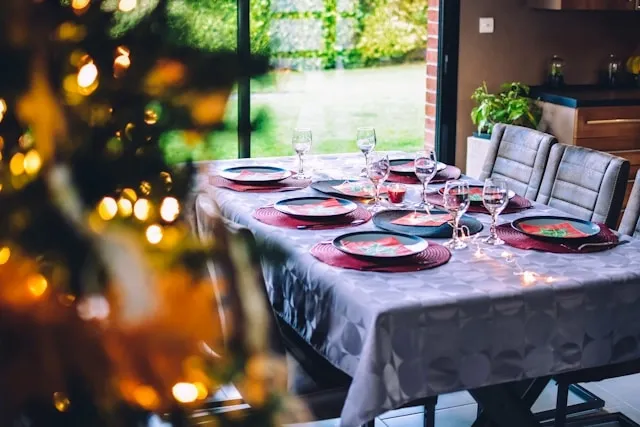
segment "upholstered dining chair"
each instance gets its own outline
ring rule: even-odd
[[[219,217],[215,204],[208,195],[200,194],[195,200],[192,224],[195,231],[201,239],[209,239],[221,233],[211,224],[223,224],[226,233],[247,252],[252,264],[259,271],[261,286],[253,292],[262,299],[262,306],[268,307],[268,318],[270,346],[271,351],[286,358],[288,372],[289,391],[303,401],[314,418],[319,420],[336,418],[340,416],[351,380],[349,376],[332,365],[309,344],[288,324],[273,309],[269,298],[267,288],[261,273],[261,261],[259,248],[255,238],[248,228]],[[438,397],[430,397],[412,403],[406,406],[424,406],[424,417],[423,426],[428,427],[435,427],[435,409]],[[214,277],[221,272],[212,265],[209,272]],[[365,427],[373,427],[376,422],[370,421]],[[219,298],[224,301],[224,294]],[[218,290],[216,295],[223,292]]]
[[[630,197],[624,212],[619,230],[620,233],[635,237],[640,237],[640,170],[638,170],[636,174]]]
[[[583,147],[560,144],[555,144],[551,149],[541,188],[536,201],[558,209],[581,219],[604,223],[611,228],[616,228],[622,205],[630,167],[629,162],[621,157]]]
[[[491,177],[500,177],[507,180],[512,190],[521,196],[534,200],[537,196],[540,188],[550,149],[557,141],[554,136],[532,129],[512,125],[496,124],[493,129],[489,150],[480,177],[481,181]]]

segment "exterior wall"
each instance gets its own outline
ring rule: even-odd
[[[438,61],[438,45],[439,23],[439,0],[429,0],[428,23],[428,32],[426,56],[425,115],[425,148],[433,148],[435,144],[436,114],[437,73]]]

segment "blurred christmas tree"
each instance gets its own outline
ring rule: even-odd
[[[218,415],[209,419],[211,425],[273,425],[281,396],[272,391],[265,344],[242,334],[242,313],[235,313],[231,335],[223,336],[209,276],[202,275],[204,264],[210,257],[230,270],[247,268],[242,258],[227,250],[227,239],[223,234],[206,246],[191,239],[183,202],[189,193],[193,171],[190,162],[173,169],[166,162],[157,143],[164,132],[180,130],[185,139],[197,143],[202,132],[220,127],[227,99],[238,76],[266,73],[267,58],[254,57],[242,64],[233,51],[204,52],[171,43],[166,37],[167,0],[3,0],[0,7],[0,426],[143,426],[152,414],[168,414],[172,425],[189,425],[189,413],[225,381],[238,380],[254,388],[251,416]],[[240,294],[258,284],[231,276],[224,281],[233,302],[241,307]],[[135,25],[114,34],[113,25],[127,19],[127,13],[138,13]]]

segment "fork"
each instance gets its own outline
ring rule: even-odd
[[[591,247],[606,247],[612,249],[618,246],[626,244],[632,242],[629,240],[620,240],[622,241],[614,242],[589,243],[582,244],[576,248],[563,244],[560,245],[563,247],[572,250],[581,251],[584,249]]]

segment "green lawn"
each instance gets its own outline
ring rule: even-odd
[[[280,73],[269,83],[252,85],[252,115],[267,114],[269,118],[263,127],[252,135],[252,157],[292,155],[290,139],[294,127],[310,127],[314,133],[314,146],[311,153],[358,152],[355,142],[356,128],[360,126],[374,126],[377,132],[379,149],[413,151],[422,146],[424,135],[425,64],[406,64],[387,67],[347,70]],[[195,160],[237,158],[237,139],[235,131],[212,134],[206,142],[192,151]],[[181,161],[189,154],[179,137],[172,137],[165,141],[166,153],[172,161]],[[236,123],[237,110],[236,99],[232,98],[229,103],[227,117],[230,123]]]

